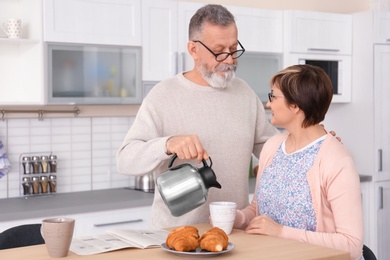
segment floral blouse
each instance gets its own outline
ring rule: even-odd
[[[306,176],[307,173],[312,166],[316,158],[318,152],[326,136],[323,136],[305,147],[291,154],[287,154],[285,148],[285,141],[281,144],[276,153],[271,164],[265,170],[260,180],[256,193],[259,213],[268,216],[281,225],[313,231],[316,231],[316,219],[314,209],[312,203],[312,198],[310,188]]]

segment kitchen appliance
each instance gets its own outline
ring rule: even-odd
[[[135,177],[135,184],[134,189],[136,190],[140,190],[145,192],[149,192],[153,193],[155,189],[155,183],[154,178],[152,173],[151,173]]]
[[[301,54],[295,53],[293,54],[287,54],[285,58],[285,67],[292,65],[299,64],[308,64],[318,66],[322,68],[327,74],[330,78],[333,86],[333,90],[334,94],[333,97],[332,102],[351,102],[351,91],[352,63],[351,56],[338,54],[325,53],[309,53]]]
[[[210,167],[204,159],[202,161],[204,166],[199,169],[187,163],[172,167],[173,162],[178,156],[174,154],[169,164],[168,170],[160,174],[157,178],[156,183],[161,196],[164,202],[169,209],[172,215],[178,217],[198,207],[206,202],[209,188],[213,187],[221,189],[221,185],[217,182],[215,172],[211,169],[212,163],[211,159],[209,156],[210,163]]]

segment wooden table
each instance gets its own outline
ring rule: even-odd
[[[241,230],[233,230],[229,237],[229,241],[236,246],[232,251],[218,256],[214,256],[211,258],[220,259],[243,259],[247,260],[252,259],[282,260],[286,259],[290,260],[321,259],[344,260],[350,259],[349,253],[343,251],[302,243],[292,240],[283,239],[260,235],[254,235],[246,234]],[[93,255],[85,256],[80,256],[70,252],[68,256],[61,259],[69,259],[100,260],[104,259],[119,260],[140,259],[144,260],[155,259],[165,259],[169,260],[182,259],[200,259],[189,256],[177,256],[160,248],[144,249],[137,249],[131,248]],[[54,259],[49,257],[44,245],[33,246],[17,248],[5,250],[0,250],[0,259],[8,260],[35,260]],[[197,225],[201,234],[212,226],[207,224]]]

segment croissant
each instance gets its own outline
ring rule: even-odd
[[[200,239],[200,248],[203,250],[214,252],[219,252],[228,248],[228,237],[226,233],[221,229],[216,227],[214,227],[203,234]]]
[[[184,226],[175,229],[170,232],[166,240],[166,243],[169,248],[178,251],[188,252],[189,251],[194,251],[199,245],[199,232],[197,228],[190,226]]]

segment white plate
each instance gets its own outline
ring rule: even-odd
[[[170,249],[166,244],[166,243],[161,244],[161,248],[166,251],[170,252],[174,254],[182,256],[201,257],[207,257],[220,255],[225,253],[229,252],[235,248],[235,245],[229,242],[228,245],[227,249],[219,252],[215,252],[203,251],[198,247],[195,251],[187,252],[183,252]]]

